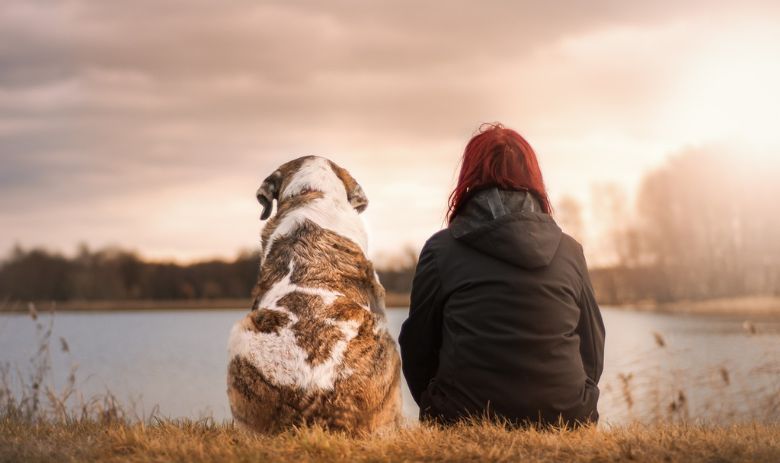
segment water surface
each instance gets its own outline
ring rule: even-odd
[[[679,402],[676,413],[692,416],[748,416],[765,407],[759,404],[765,396],[780,393],[780,369],[777,358],[780,347],[780,321],[756,321],[757,334],[751,334],[743,328],[744,317],[670,315],[633,312],[604,308],[603,313],[607,334],[604,375],[600,384],[602,391],[600,408],[603,421],[616,423],[660,413],[672,413],[672,401]],[[57,313],[53,322],[52,357],[56,383],[62,385],[72,364],[77,365],[79,390],[86,396],[110,391],[125,404],[134,407],[139,414],[149,413],[156,404],[161,414],[173,417],[193,417],[212,416],[218,420],[229,418],[230,414],[225,392],[226,342],[231,325],[245,314],[244,310],[198,311],[172,311]],[[34,322],[26,314],[0,314],[0,362],[13,366],[25,374],[38,347]],[[405,309],[389,309],[388,320],[391,332],[396,338],[407,313]],[[411,418],[417,417],[417,409],[404,384],[404,411]],[[70,353],[61,353],[59,337],[67,340]],[[43,314],[38,320],[47,325],[51,317]]]

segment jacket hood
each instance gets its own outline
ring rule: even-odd
[[[498,190],[495,186],[475,193],[466,203],[450,225],[449,230],[455,239],[495,258],[526,269],[534,269],[548,266],[557,252],[563,233],[551,216],[543,212],[538,202],[531,193],[524,191]]]

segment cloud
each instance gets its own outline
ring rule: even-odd
[[[255,244],[256,217],[251,198],[256,182],[284,160],[302,154],[327,154],[355,172],[373,199],[368,218],[377,225],[376,241],[386,248],[419,241],[441,224],[441,214],[461,148],[480,121],[501,119],[522,130],[545,156],[542,162],[554,191],[585,191],[594,174],[582,175],[590,163],[608,160],[620,168],[607,175],[638,175],[641,170],[619,157],[620,150],[634,150],[643,168],[655,162],[684,138],[660,139],[655,119],[664,116],[663,102],[678,83],[680,69],[725,26],[741,18],[748,24],[757,16],[776,22],[778,8],[768,1],[714,6],[709,2],[551,2],[529,1],[368,2],[356,1],[213,2],[202,0],[155,1],[9,0],[0,3],[0,252],[14,241],[66,247],[81,239],[138,246],[154,255],[198,256]],[[210,230],[208,246],[198,231],[204,222],[224,225]],[[396,204],[414,204],[416,209],[400,216]],[[251,230],[249,239],[238,228]]]

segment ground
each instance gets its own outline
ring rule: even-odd
[[[156,420],[150,424],[87,420],[65,423],[43,422],[36,423],[5,417],[0,422],[0,462],[77,461],[137,462],[176,461],[198,462],[263,461],[299,462],[358,461],[494,461],[555,462],[627,461],[714,462],[737,461],[780,462],[780,425],[745,424],[728,427],[717,427],[680,424],[554,431],[511,430],[498,426],[480,423],[445,429],[426,426],[415,426],[378,436],[354,437],[329,433],[320,429],[303,429],[290,431],[277,436],[257,436],[243,431],[230,424],[217,424],[210,422]]]

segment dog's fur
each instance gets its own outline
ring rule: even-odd
[[[262,231],[263,254],[251,312],[232,328],[229,343],[228,394],[232,412],[236,421],[258,432],[277,432],[296,425],[313,424],[354,433],[369,432],[397,425],[401,417],[400,360],[394,343],[385,326],[384,291],[366,254],[366,233],[359,215],[368,204],[361,188],[348,172],[327,159],[311,156],[289,161],[268,177],[256,194],[264,209],[262,219],[268,219],[273,200],[277,199],[277,212]]]

